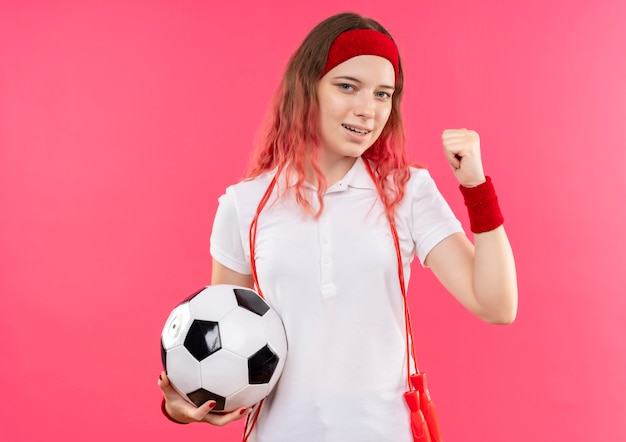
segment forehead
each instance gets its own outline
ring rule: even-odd
[[[329,71],[324,77],[332,78],[342,76],[349,76],[364,82],[370,82],[392,86],[395,84],[395,72],[392,63],[384,57],[373,55],[360,55],[349,59],[339,64]]]

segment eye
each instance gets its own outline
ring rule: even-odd
[[[351,84],[345,83],[340,83],[336,86],[338,86],[340,90],[345,91],[350,91],[354,90],[354,88]]]
[[[388,93],[383,91],[380,91],[375,94],[376,98],[378,98],[384,100],[391,98],[391,94]]]

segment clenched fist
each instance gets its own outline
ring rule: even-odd
[[[478,133],[474,131],[465,129],[446,129],[442,135],[442,139],[445,155],[454,172],[460,184],[465,187],[474,187],[486,181],[481,158],[480,147],[480,139]]]

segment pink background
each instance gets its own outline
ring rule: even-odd
[[[445,127],[468,127],[480,131],[486,168],[497,186],[518,265],[520,300],[518,321],[510,327],[487,326],[467,313],[437,285],[430,273],[416,268],[410,291],[421,365],[427,371],[447,441],[626,441],[626,315],[624,253],[626,242],[626,152],[626,4],[622,1],[479,0],[262,2],[138,1],[42,1],[0,1],[0,312],[1,440],[129,441],[134,440],[238,440],[241,427],[177,426],[160,417],[157,379],[160,369],[159,336],[168,312],[183,297],[210,281],[208,237],[219,194],[243,175],[255,131],[290,54],[314,24],[333,13],[351,9],[379,19],[394,35],[401,49],[408,82],[404,107],[411,158],[428,164],[442,191],[466,226],[467,218],[454,179],[442,155],[439,137]]]

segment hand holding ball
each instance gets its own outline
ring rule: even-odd
[[[250,407],[266,397],[275,386],[282,372],[287,354],[287,342],[283,325],[277,313],[256,293],[248,288],[224,284],[205,287],[174,308],[167,319],[161,335],[161,353],[164,367],[172,385],[182,396],[198,407],[210,399],[218,402],[213,411],[231,411],[241,407]]]

